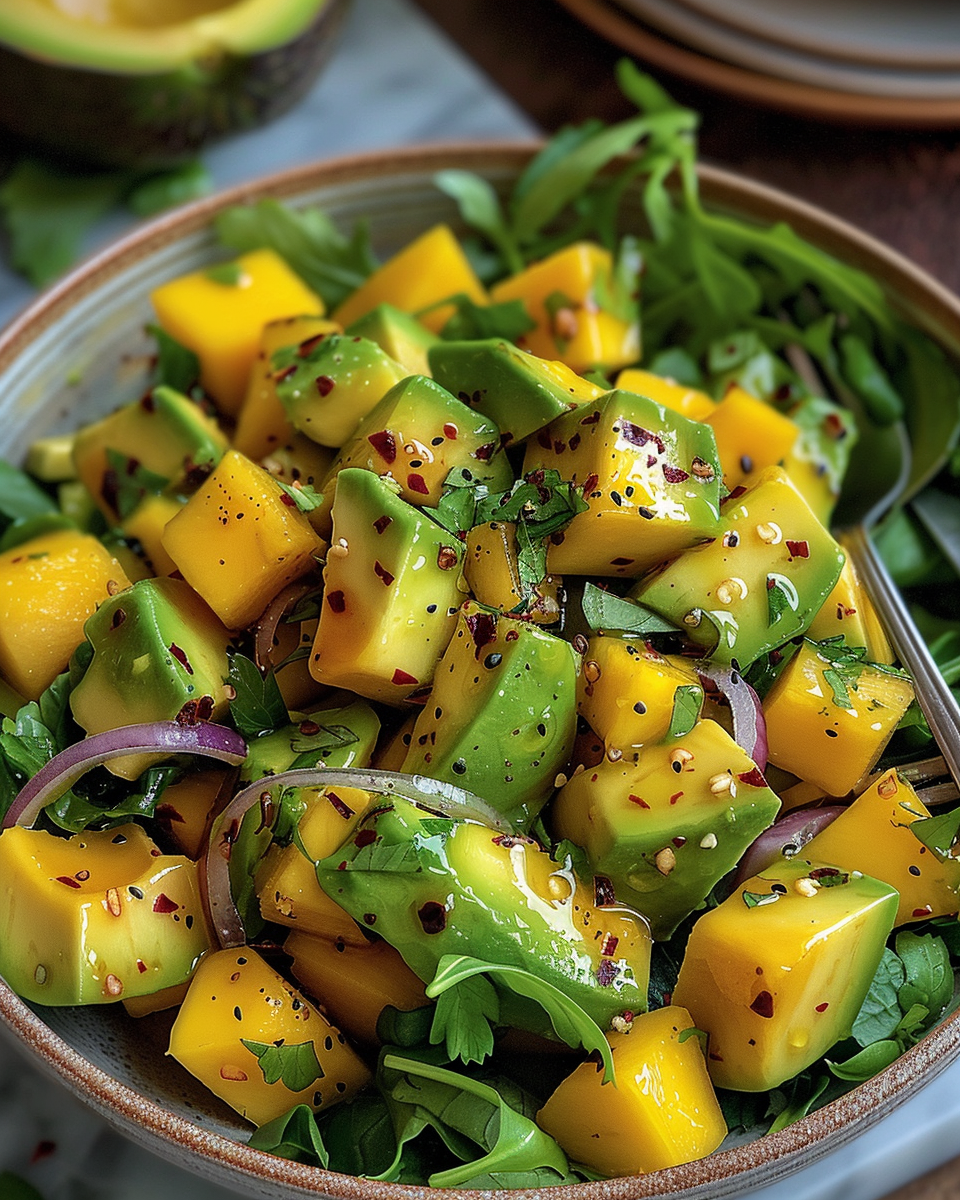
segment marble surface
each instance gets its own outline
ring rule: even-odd
[[[335,61],[304,103],[280,122],[212,149],[205,157],[219,187],[316,158],[400,144],[463,138],[525,137],[537,132],[527,118],[493,87],[404,0],[357,0]],[[186,1200],[229,1200],[232,1194],[153,1157],[123,1138],[56,1084],[43,1077],[8,1046],[0,1045],[0,1169],[22,1173],[50,1200],[165,1200],[175,1194]],[[895,1113],[846,1148],[773,1187],[751,1192],[755,1200],[873,1200],[960,1152],[960,1066],[956,1064]],[[0,267],[0,323],[10,318],[33,295],[30,288]],[[132,219],[117,213],[98,225],[86,247],[92,250],[133,225]]]

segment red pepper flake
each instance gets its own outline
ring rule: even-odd
[[[649,809],[650,805],[640,797],[634,794],[629,794],[628,797],[629,801],[639,806],[644,809]]]
[[[32,1165],[50,1156],[56,1151],[57,1145],[55,1141],[45,1139],[38,1142],[34,1149],[30,1160]]]
[[[546,429],[540,429],[537,435],[537,441],[541,448],[548,451],[552,450],[553,446],[553,443],[549,433]]]
[[[153,912],[164,914],[168,914],[177,911],[181,906],[162,893],[160,893],[155,899],[153,906]]]
[[[623,557],[618,557],[611,561],[611,565],[616,566],[626,566],[632,564],[635,560],[631,558]]]
[[[327,397],[337,384],[334,379],[326,375],[321,375],[315,378],[315,384],[317,391],[321,397]]]
[[[708,1056],[710,1060],[719,1062],[723,1062],[724,1060],[722,1056],[716,1052],[710,1051]]]
[[[498,619],[493,613],[480,612],[466,616],[466,622],[475,646],[475,657],[479,661],[480,655],[485,646],[495,641],[497,634]]]
[[[847,431],[838,415],[833,412],[827,415],[822,424],[825,431],[828,435],[836,440],[842,439],[846,435]]]
[[[140,974],[146,973],[148,969],[146,965],[141,959],[137,959],[136,962],[137,969]]]
[[[579,433],[575,433],[570,437],[568,445],[571,452],[575,451],[581,442],[581,436]]]
[[[599,481],[599,476],[593,472],[587,478],[583,486],[582,494],[585,496],[593,492]]]
[[[829,1006],[829,1002],[824,1002],[818,1005],[817,1004],[815,1011],[819,1013],[823,1013],[827,1010]]]
[[[175,643],[171,643],[169,647],[170,652],[173,656],[183,667],[189,675],[193,675],[194,671],[184,650]]]
[[[391,524],[393,519],[388,516],[384,515],[376,520],[373,524],[373,527],[377,533],[382,535],[386,528]]]
[[[606,934],[600,952],[602,957],[614,957],[618,946],[619,940],[617,936],[610,934]]]
[[[598,907],[606,907],[616,904],[616,898],[614,886],[610,878],[602,875],[594,875],[594,889],[595,905]]]
[[[682,848],[686,844],[687,838],[681,835],[672,838],[672,844],[677,848]],[[678,793],[678,795],[682,795],[682,793]]]
[[[620,967],[608,958],[604,958],[599,962],[597,970],[597,978],[598,982],[601,987],[607,987],[611,986],[620,974]]]
[[[455,424],[447,422],[443,425],[442,429],[444,436],[454,441],[458,436],[458,428]]]
[[[126,618],[126,614],[124,609],[118,607],[114,612],[111,621],[110,628],[115,629],[122,625]]]
[[[339,614],[344,612],[346,607],[344,592],[341,590],[337,590],[327,593],[326,600],[332,611]]]
[[[273,373],[273,379],[275,383],[282,383],[296,373],[297,369],[296,364],[292,364],[287,367]]]
[[[930,916],[932,909],[930,905],[923,906],[925,907],[913,910],[912,915],[915,918],[922,918]]]
[[[65,885],[75,889],[80,889],[81,886],[79,882],[74,878],[66,876],[56,877],[56,881],[60,882]]]
[[[558,455],[564,452],[566,448],[566,443],[561,440],[563,439],[554,439],[553,446],[554,453]]]
[[[580,424],[584,426],[595,424],[599,421],[601,415],[599,410],[595,410],[591,415],[581,419]]]
[[[739,498],[745,494],[747,490],[744,486],[738,485],[721,500],[721,505]]]
[[[684,791],[678,791],[670,796],[669,802],[673,806],[684,795]]]
[[[774,1008],[773,997],[769,991],[761,991],[750,1006],[751,1010],[759,1016],[769,1019],[773,1017],[774,1013]]]
[[[280,494],[279,498],[282,503],[291,508],[296,507],[296,502],[293,497],[284,491]]]
[[[755,767],[748,772],[738,774],[738,780],[747,785],[755,787],[766,787],[767,785],[764,775],[758,767]]]
[[[303,358],[309,357],[312,353],[321,343],[326,338],[327,334],[321,333],[306,339],[299,344],[296,352],[298,357]]]
[[[665,480],[669,483],[682,483],[689,479],[689,473],[679,468],[674,467],[664,466],[663,471]]]
[[[367,436],[368,440],[383,460],[389,464],[395,461],[397,453],[396,441],[392,433],[386,429]]]
[[[212,696],[204,694],[204,696],[186,701],[175,717],[176,724],[183,726],[195,726],[212,718],[214,706]]]
[[[419,682],[417,678],[398,668],[394,672],[392,678],[392,683],[399,686],[408,686]]]
[[[661,455],[665,453],[665,445],[662,439],[655,433],[645,429],[629,421],[620,420],[620,432],[626,442],[639,447],[644,447],[649,441],[654,444]]]
[[[342,818],[348,820],[352,818],[355,814],[353,809],[348,806],[336,793],[329,791],[326,794],[328,800]]]
[[[394,582],[395,576],[385,569],[379,561],[375,561],[374,566],[374,571],[377,577],[382,581],[385,586],[389,586]]]
[[[489,461],[497,447],[497,442],[490,442],[477,447],[473,453],[474,457],[480,461]]]
[[[809,545],[807,541],[798,541],[786,539],[786,546],[790,555],[795,558],[809,559],[810,555]]]
[[[417,473],[410,473],[407,477],[407,486],[409,490],[418,494],[429,495],[429,488],[423,477]]]
[[[377,840],[377,833],[372,829],[365,829],[358,832],[354,839],[354,843],[358,848],[362,848],[373,843]]]

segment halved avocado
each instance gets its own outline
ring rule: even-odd
[[[327,57],[349,0],[69,0],[4,0],[0,7],[0,126],[66,156],[106,165],[161,166],[185,157],[211,138],[268,121],[290,107],[307,89]]]

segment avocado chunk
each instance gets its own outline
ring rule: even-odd
[[[796,859],[776,865],[740,885],[722,904],[700,916],[689,938],[672,1002],[688,1009],[696,1026],[709,1034],[708,1068],[716,1086],[751,1092],[773,1089],[811,1065],[835,1043],[848,1036],[876,972],[897,913],[898,895],[894,887],[863,874],[843,872],[831,865]]]
[[[111,166],[159,167],[183,158],[211,139],[270,120],[282,113],[304,93],[329,53],[347,5],[343,0],[209,0],[113,5],[36,3],[32,0],[6,0],[0,8],[0,121],[9,131],[69,157]]]
[[[427,328],[412,315],[389,303],[382,303],[345,329],[347,336],[361,336],[374,342],[390,357],[401,364],[410,374],[429,375],[428,350],[440,342],[440,337]]]
[[[346,444],[320,487],[328,507],[339,471],[352,466],[395,478],[404,501],[417,507],[436,508],[443,493],[444,482],[451,471],[458,468],[465,478],[486,483],[492,492],[506,491],[513,482],[513,471],[501,449],[499,428],[487,417],[469,408],[426,375],[411,375],[393,386],[360,424],[352,438]]]
[[[714,435],[705,423],[693,421],[644,397],[616,390],[553,421],[528,441],[523,473],[552,469],[577,484],[589,508],[578,514],[548,548],[548,569],[560,573],[635,576],[663,560],[715,536],[719,525],[720,475]]]
[[[82,427],[73,440],[73,460],[77,475],[84,484],[109,522],[127,519],[145,497],[169,490],[191,490],[207,476],[227,449],[228,441],[217,425],[192,400],[168,387],[158,387],[139,401],[129,404],[98,422]]]
[[[369,698],[399,705],[412,693],[431,684],[436,665],[453,631],[456,614],[463,596],[461,567],[464,548],[456,538],[400,498],[386,481],[369,471],[352,468],[340,472],[333,512],[333,536],[324,571],[324,599],[310,663],[311,674],[319,682],[349,689]]]
[[[645,922],[627,909],[597,905],[592,884],[578,879],[569,867],[559,865],[529,837],[504,834],[472,820],[453,820],[406,800],[394,798],[369,810],[348,842],[316,866],[322,888],[350,913],[393,946],[422,981],[430,982],[443,955],[458,954],[522,968],[559,988],[606,1029],[624,1012],[645,1012],[651,943]],[[496,973],[488,977],[500,994],[502,1024],[556,1037],[541,1006],[498,985]]]
[[[586,849],[592,870],[609,877],[619,900],[636,908],[649,919],[655,939],[668,940],[680,922],[702,902],[715,884],[737,864],[744,851],[776,817],[781,803],[751,759],[715,721],[701,720],[685,736],[642,748],[637,763],[604,761],[574,777],[560,790],[551,815],[556,833]]]
[[[504,446],[520,441],[564,413],[601,394],[601,389],[581,378],[563,364],[538,358],[500,338],[463,341],[443,341],[431,348],[428,355],[431,373],[434,380],[471,407],[491,418],[500,429]]]
[[[82,678],[71,693],[70,704],[76,721],[90,735],[129,724],[187,717],[217,720],[226,712],[227,700],[224,684],[228,676],[227,648],[230,634],[204,602],[183,580],[164,578],[144,579],[106,599],[86,622],[85,633],[94,655]],[[110,761],[107,769],[131,781],[158,759],[156,755],[136,755]]]
[[[16,992],[29,1001],[50,1006],[109,1003],[149,994],[188,981],[201,955],[209,948],[195,862],[180,856],[162,855],[140,826],[130,825],[63,838],[44,831],[14,827],[0,835],[0,973]]]
[[[402,770],[457,784],[487,801],[517,827],[527,827],[554,789],[556,776],[569,760],[576,731],[576,653],[569,643],[529,623],[467,601],[458,615],[455,631],[438,666],[433,690],[416,723]]]
[[[294,427],[318,444],[339,448],[355,435],[359,424],[393,386],[408,374],[405,368],[391,358],[374,342],[364,338],[354,338],[333,334],[323,338],[307,348],[291,347],[279,350],[273,356],[278,397]]]
[[[634,587],[629,595],[677,625],[712,658],[727,665],[735,661],[741,669],[805,631],[838,580],[846,556],[780,467],[764,469],[754,486],[740,493],[738,489],[725,501],[716,535],[708,544],[691,548]]]

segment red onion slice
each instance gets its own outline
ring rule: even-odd
[[[263,671],[273,666],[274,640],[278,626],[287,612],[293,611],[302,599],[319,588],[316,580],[299,580],[290,584],[278,594],[265,610],[257,622],[255,629],[254,651],[256,664]]]
[[[183,726],[172,720],[125,726],[90,736],[68,747],[48,761],[22,788],[3,819],[2,829],[18,825],[31,826],[43,808],[60,797],[89,770],[116,758],[146,753],[189,754],[213,758],[237,766],[246,758],[247,747],[243,738],[233,730],[219,724],[204,722]]]
[[[425,805],[456,819],[469,819],[504,832],[514,832],[512,825],[494,809],[476,796],[451,784],[424,776],[370,769],[317,767],[289,771],[262,777],[238,793],[217,819],[211,832],[201,878],[205,884],[208,917],[222,948],[241,946],[246,942],[245,930],[232,896],[229,872],[230,847],[247,812],[259,802],[264,792],[290,787],[299,788],[352,787],[387,796],[395,796]]]
[[[703,661],[697,664],[698,674],[704,685],[711,684],[726,697],[732,711],[734,739],[755,763],[762,773],[766,768],[768,756],[766,724],[761,702],[756,692],[735,669]]]
[[[785,814],[759,835],[742,856],[736,873],[734,887],[738,886],[746,880],[768,869],[780,860],[794,858],[818,834],[846,810],[842,805],[808,809],[795,809]]]

